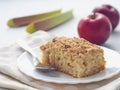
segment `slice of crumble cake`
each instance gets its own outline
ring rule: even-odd
[[[74,77],[84,77],[92,75],[96,73],[100,72],[100,71],[105,69],[104,51],[98,46],[94,44],[93,44],[86,40],[82,38],[72,37],[74,38],[60,37],[55,37],[53,40],[41,46],[40,47],[40,48],[42,52],[42,64],[46,65],[50,65],[56,68],[57,70],[73,76]]]

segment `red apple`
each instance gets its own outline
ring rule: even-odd
[[[91,14],[86,17],[81,19],[78,25],[78,32],[79,36],[95,44],[98,44],[99,45],[104,43],[109,37],[112,30],[112,27],[110,21],[105,15],[98,13],[93,13]]]
[[[117,25],[118,25],[120,16],[118,10],[114,7],[110,5],[103,5],[100,7],[96,7],[93,11],[94,13],[99,12],[97,13],[101,13],[107,16],[109,19],[112,25],[112,30],[114,30]]]

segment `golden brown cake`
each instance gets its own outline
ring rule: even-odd
[[[40,47],[41,50],[43,55],[42,56],[42,63],[45,65],[50,65],[56,68],[57,70],[73,76],[78,78],[79,77],[84,77],[92,75],[96,73],[100,72],[100,71],[105,69],[105,65],[104,54],[103,50],[98,46],[89,42],[86,40],[82,38],[78,38],[74,37],[73,38],[59,37],[55,37],[53,40],[41,46]]]

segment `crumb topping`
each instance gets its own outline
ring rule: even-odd
[[[55,37],[52,41],[48,42],[46,45],[42,45],[40,48],[44,51],[47,47],[47,49],[51,49],[51,48],[55,50],[56,52],[61,51],[65,54],[68,55],[72,55],[73,57],[73,55],[77,57],[79,57],[83,56],[83,54],[87,53],[91,53],[92,51],[93,55],[97,52],[103,52],[101,48],[100,50],[100,47],[92,43],[91,43],[88,41],[82,38],[72,37],[74,38],[59,37]]]

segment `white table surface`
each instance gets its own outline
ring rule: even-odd
[[[26,15],[30,15],[40,13],[54,10],[62,8],[63,12],[70,9],[73,9],[74,13],[74,19],[73,19],[68,22],[53,29],[47,32],[60,36],[66,36],[70,37],[74,36],[78,36],[77,31],[77,27],[79,20],[83,17],[87,16],[96,6],[100,6],[103,4],[110,4],[117,8],[119,11],[120,13],[120,0],[0,0],[0,47],[7,46],[13,43],[17,40],[21,38],[22,38],[28,34],[28,33],[25,31],[26,27],[16,28],[9,28],[7,25],[7,20],[14,17],[18,17]],[[120,51],[120,24],[119,24],[116,29],[114,33],[112,33],[110,37],[104,45],[108,47],[109,48],[119,51]]]
[[[7,20],[14,17],[18,17],[26,15],[30,15],[40,13],[54,10],[62,8],[61,9],[64,11],[71,9],[73,9],[74,13],[74,19],[73,19],[68,22],[53,29],[47,32],[60,36],[66,36],[70,37],[74,36],[78,36],[77,31],[77,27],[79,20],[83,17],[87,16],[96,6],[100,6],[103,4],[110,4],[116,7],[119,11],[120,13],[120,0],[0,0],[0,47],[8,46],[9,45],[13,43],[17,40],[24,37],[25,36],[29,34],[25,31],[26,27],[16,28],[9,28],[7,25]],[[104,45],[104,46],[108,46],[107,47],[115,50],[120,51],[120,24],[119,24],[116,29],[115,32],[112,33],[110,37]]]

